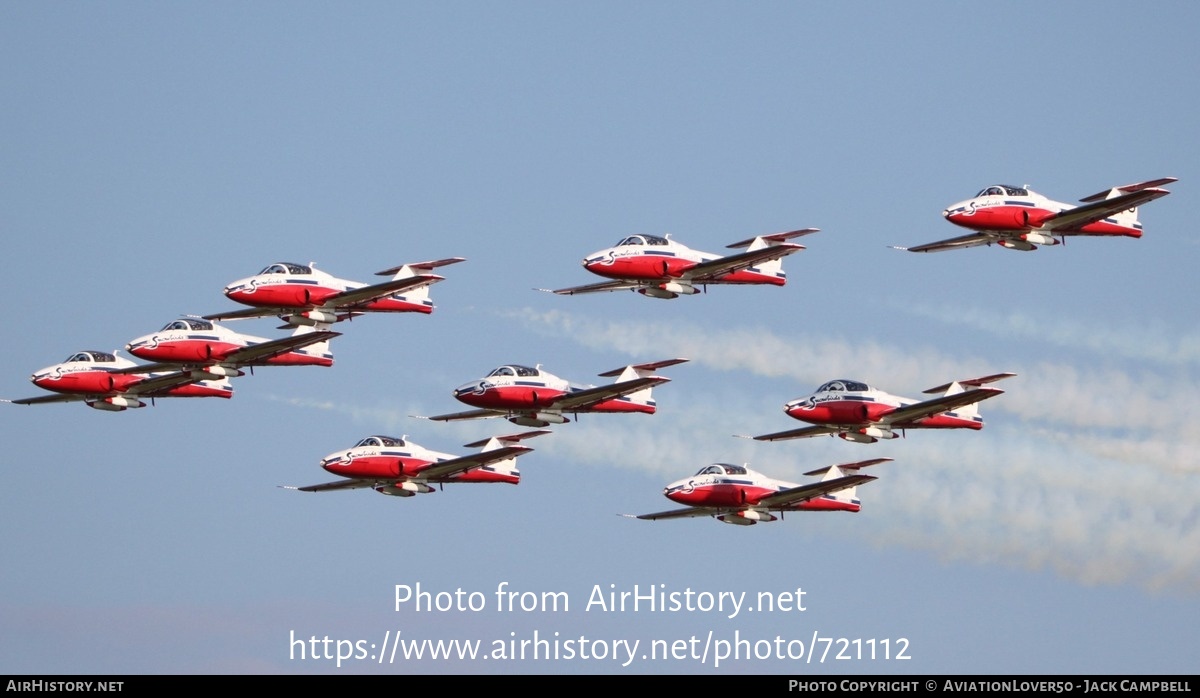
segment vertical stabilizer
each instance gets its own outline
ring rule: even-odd
[[[299,350],[310,355],[325,356],[332,359],[332,353],[329,338],[305,346]],[[321,322],[317,322],[312,325],[298,325],[292,333],[292,337],[307,335],[316,332],[328,332],[332,326],[330,323]]]
[[[890,458],[878,458],[830,466],[804,473],[811,476],[824,475],[820,482],[824,482],[846,477],[859,476],[862,468],[894,460]],[[870,476],[860,476],[849,486],[832,492],[828,495],[841,502],[858,503],[857,492],[857,485],[875,479]]]
[[[652,388],[657,384],[669,382],[668,378],[655,375],[656,370],[665,367],[687,362],[685,357],[632,365],[598,374],[603,377],[617,377],[616,384],[641,379],[648,379],[652,382],[646,387],[626,395],[629,400],[643,404],[652,404]]]
[[[517,465],[517,457],[533,450],[532,448],[520,445],[519,441],[551,433],[549,430],[533,430],[510,435],[494,436],[486,439],[465,444],[469,448],[482,447],[480,452],[484,453],[508,448],[512,453],[509,457],[493,462],[486,467],[493,472],[509,475],[519,479],[520,475]]]

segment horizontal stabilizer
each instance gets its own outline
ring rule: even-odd
[[[688,362],[690,359],[682,358],[676,358],[662,361],[631,365],[630,367],[623,367],[598,374],[600,377],[614,377],[619,376],[628,368],[632,368],[638,371],[652,371],[661,368]]]
[[[413,269],[431,270],[435,268],[465,261],[465,258],[459,257],[454,257],[402,265],[376,272],[376,275],[387,276],[394,275],[406,266]]]
[[[1100,201],[1108,198],[1112,198],[1114,192],[1129,193],[1143,190],[1160,186],[1178,181],[1175,177],[1165,177],[1163,178],[1127,185],[1111,188],[1080,199],[1081,202],[1089,202]]]
[[[804,473],[805,475],[812,476],[821,475],[826,473],[832,468],[837,468],[843,471],[850,471],[855,472],[862,468],[867,467],[881,463],[892,461],[894,459],[885,457],[855,462],[824,467]]]
[[[510,443],[518,442],[525,439],[532,438],[542,435],[552,433],[550,430],[536,430],[502,436],[491,437],[466,444],[463,446],[471,448],[484,446],[493,439],[501,442]]]
[[[977,387],[1007,378],[1016,376],[1016,373],[1005,372],[977,378],[955,381],[961,386],[966,386]],[[952,382],[924,390],[923,392],[927,394],[937,394],[942,393],[950,389],[954,383]]]
[[[727,245],[727,248],[733,249],[746,247],[753,243],[755,239],[760,238],[768,242],[775,243],[781,243],[793,238],[814,233],[819,232],[820,228],[807,228],[791,231],[759,236]]]

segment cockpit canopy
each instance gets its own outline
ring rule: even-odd
[[[516,376],[521,377],[535,377],[541,375],[538,369],[520,365],[507,365],[496,368],[488,374],[488,377]]]
[[[62,363],[79,362],[114,363],[117,358],[112,354],[104,352],[94,351],[81,351],[70,356]]]
[[[164,326],[160,331],[178,330],[209,331],[213,331],[213,324],[208,321],[200,319],[182,318],[181,319],[173,321]]]
[[[356,444],[356,447],[401,447],[405,446],[405,442],[401,439],[388,436],[380,436],[379,435],[366,437]]]
[[[870,390],[870,387],[864,383],[856,381],[843,379],[838,379],[825,383],[816,390],[817,393],[830,392],[865,392]]]
[[[618,242],[616,247],[627,246],[642,246],[646,245],[657,246],[665,246],[669,244],[669,240],[663,237],[648,235],[633,235],[625,238]]]
[[[716,475],[746,475],[747,471],[744,467],[730,464],[719,463],[706,466],[700,469],[695,475],[715,474]]]
[[[268,266],[258,273],[259,275],[272,274],[311,275],[312,271],[311,267],[292,263],[276,263]]]
[[[981,190],[975,198],[987,196],[1015,196],[1024,197],[1029,196],[1029,192],[1025,188],[1008,185],[994,185]]]

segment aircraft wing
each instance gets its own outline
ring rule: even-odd
[[[438,481],[448,478],[529,452],[533,448],[522,446],[508,446],[435,463],[420,471],[413,479],[428,481]]]
[[[584,409],[606,400],[618,398],[648,387],[667,382],[671,379],[660,376],[645,376],[626,381],[586,389],[568,393],[557,398],[538,408],[555,410],[570,411]]]
[[[232,311],[225,313],[220,313],[205,315],[201,317],[204,319],[217,321],[226,320],[252,319],[277,315],[289,312],[289,309],[271,307],[269,308],[251,308]]]
[[[162,363],[156,362],[154,363],[140,364],[117,369],[113,369],[109,372],[116,374],[146,374],[159,373],[171,371],[178,371],[182,364],[176,363]]]
[[[933,252],[972,247],[994,243],[1002,237],[998,231],[980,231],[961,236],[935,242],[909,247],[891,246],[895,249],[913,252]]]
[[[245,364],[258,361],[262,361],[313,344],[329,340],[342,334],[338,332],[323,330],[285,337],[245,347],[232,352],[222,359],[220,363],[228,363]]]
[[[342,308],[350,308],[367,304],[384,297],[398,293],[402,291],[432,284],[445,279],[435,274],[425,274],[398,279],[349,290],[328,297],[322,305],[327,307]]]
[[[867,482],[877,479],[876,477],[867,475],[855,474],[808,484],[784,490],[762,498],[754,503],[753,507],[765,507],[772,508],[788,506],[804,502]]]
[[[92,399],[101,399],[104,395],[82,394],[55,394],[28,398],[16,399],[0,399],[0,401],[21,405],[27,405],[60,402],[80,401]]]
[[[830,435],[838,433],[842,430],[835,427],[817,426],[812,426],[751,437],[755,440],[766,441],[774,441]]]
[[[506,412],[502,411],[483,409],[478,409],[460,412],[438,415],[430,417],[423,417],[415,415],[413,417],[428,419],[434,421],[454,421],[491,418],[503,416]]]
[[[975,403],[1003,393],[1004,391],[994,388],[981,387],[959,393],[944,396],[904,406],[882,416],[878,421],[887,425],[911,421],[950,411],[956,408]]]
[[[619,280],[608,281],[554,290],[548,289],[538,289],[536,290],[548,291],[560,295],[571,295],[602,292],[606,292],[628,290],[635,290],[646,285],[649,282],[635,282]]]
[[[228,320],[253,319],[274,316],[284,317],[296,314],[303,314],[303,309],[276,306],[268,307],[251,308],[223,313],[218,313],[200,316],[204,319],[217,321]],[[337,314],[338,321],[362,315],[362,311],[345,310]],[[278,327],[278,329],[294,329],[294,325],[285,324]]]
[[[645,520],[654,520],[667,519],[712,516],[731,510],[727,508],[707,507],[688,507],[688,508],[665,511],[640,515],[623,515],[629,518],[635,518]]]
[[[1074,208],[1065,210],[1048,218],[1041,223],[1041,228],[1059,234],[1072,234],[1071,228],[1077,228],[1106,218],[1121,211],[1137,207],[1143,204],[1169,194],[1168,189],[1148,188],[1123,194],[1112,198],[1096,201]]]
[[[156,376],[152,376],[131,385],[121,393],[134,396],[153,396],[158,393],[179,386],[200,382],[209,378],[207,377],[194,377],[190,371],[178,371]]]
[[[387,483],[394,482],[390,480],[355,479],[343,479],[343,480],[301,487],[295,486],[280,486],[285,489],[308,492],[314,492],[365,488]]]
[[[701,263],[684,271],[681,277],[693,282],[706,283],[721,283],[721,276],[751,267],[758,263],[783,257],[804,249],[804,246],[793,243],[785,243],[727,256]]]

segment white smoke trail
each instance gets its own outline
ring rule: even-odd
[[[588,346],[607,346],[637,357],[665,355],[687,356],[696,364],[721,372],[745,372],[770,378],[791,377],[806,390],[834,377],[848,376],[889,383],[876,388],[920,398],[919,391],[936,384],[1018,368],[1005,364],[1012,359],[963,358],[932,347],[900,347],[867,340],[846,341],[822,335],[781,337],[768,328],[744,329],[710,329],[679,323],[597,322],[562,312],[539,313],[524,311],[516,316],[531,329],[570,338]],[[1110,368],[1084,368],[1073,363],[1046,361],[1014,370],[1019,376],[997,385],[1007,394],[988,401],[982,409],[993,414],[1007,413],[1034,425],[1085,428],[1094,438],[1099,430],[1137,431],[1152,448],[1150,453],[1169,453],[1173,443],[1200,445],[1200,403],[1184,399],[1167,402],[1163,396],[1200,394],[1200,386],[1195,379],[1175,373],[1159,374],[1146,367],[1133,372]]]
[[[984,410],[995,417],[982,432],[910,433],[908,440],[859,447],[832,438],[770,444],[732,438],[732,434],[771,431],[790,426],[776,405],[760,406],[733,381],[708,381],[701,390],[676,382],[655,389],[661,411],[651,418],[638,415],[587,415],[538,446],[543,455],[604,468],[616,467],[652,473],[666,483],[713,461],[746,462],[772,476],[799,481],[804,470],[867,457],[888,456],[896,461],[879,467],[879,481],[860,489],[867,525],[838,529],[838,534],[861,536],[865,542],[927,550],[951,559],[1050,571],[1085,584],[1135,584],[1147,589],[1200,593],[1200,479],[1195,454],[1200,443],[1200,405],[1186,400],[1167,403],[1163,397],[1197,390],[1189,379],[1143,367],[1136,372],[1051,362],[1021,368],[1019,376],[1002,384],[1007,393],[984,403]],[[566,313],[522,311],[515,316],[530,330],[623,352],[638,361],[682,355],[710,371],[792,379],[808,388],[837,375],[881,377],[897,392],[1009,369],[984,357],[964,358],[927,347],[905,347],[824,337],[782,336],[765,329],[703,329],[683,323],[598,322]],[[410,423],[407,411],[288,399],[299,407],[339,410],[357,419],[393,424]],[[779,415],[769,426],[755,423],[764,412]],[[478,436],[477,426],[463,429],[464,439]]]
[[[1119,326],[1090,326],[1062,318],[1045,321],[1019,311],[1003,313],[980,308],[966,310],[955,308],[952,312],[943,307],[906,304],[895,305],[897,311],[1006,338],[1035,341],[1039,344],[1088,351],[1099,356],[1153,362],[1171,366],[1200,365],[1200,334],[1193,331],[1179,332],[1177,328],[1154,325],[1137,327]]]
[[[1163,395],[1186,394],[1200,387],[1176,375],[1046,362],[1023,369],[1004,395],[986,403],[986,408],[1005,417],[978,434],[911,434],[902,457],[892,452],[866,454],[896,456],[882,480],[860,493],[865,502],[886,494],[863,511],[880,522],[867,537],[872,541],[930,550],[949,558],[1044,569],[1087,584],[1137,584],[1145,588],[1200,592],[1200,489],[1196,453],[1200,440],[1200,406],[1181,400],[1165,410]],[[693,326],[583,320],[566,313],[526,313],[519,315],[529,328],[573,339],[588,346],[607,346],[638,357],[677,355],[717,371],[742,371],[766,377],[789,377],[810,386],[840,374],[885,376],[898,385],[923,386],[1006,369],[979,358],[968,360],[925,347],[900,347],[816,337],[781,337],[765,329],[704,330]],[[739,404],[730,387],[709,381],[705,407],[674,407],[670,425],[607,424],[583,427],[592,430],[585,439],[557,442],[552,448],[584,462],[621,463],[675,479],[714,459],[712,453],[739,453],[713,425],[731,420],[731,405]],[[771,457],[776,468],[793,471],[858,458],[795,459]],[[602,441],[621,444],[610,453],[594,446]],[[618,456],[637,452],[636,463]]]
[[[412,411],[406,411],[392,407],[376,407],[307,398],[264,395],[263,399],[281,403],[296,407],[335,412],[349,416],[354,421],[370,425],[371,429],[396,433],[407,432],[413,422]]]

